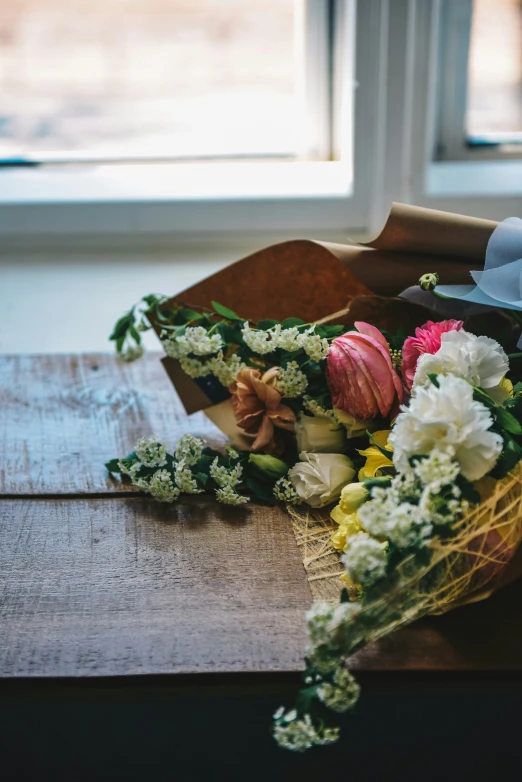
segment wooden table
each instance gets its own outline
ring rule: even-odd
[[[53,778],[162,778],[193,779],[315,778],[323,773],[324,751],[299,758],[276,749],[267,733],[273,709],[294,699],[306,641],[304,615],[312,599],[289,520],[283,510],[255,507],[245,510],[228,509],[200,496],[171,506],[153,502],[108,476],[103,462],[131,451],[137,437],[154,433],[173,444],[183,432],[199,433],[216,444],[224,439],[202,413],[187,418],[156,354],[130,365],[120,364],[109,354],[73,356],[11,356],[0,358],[0,699],[4,756],[13,779],[24,779],[43,769]],[[503,762],[518,763],[506,743],[522,702],[522,583],[514,583],[485,602],[416,624],[359,652],[352,660],[366,691],[355,714],[346,718],[346,742],[328,750],[329,769],[358,768],[356,779],[374,779],[378,768],[388,768],[389,753],[414,756],[435,746],[432,739],[442,724],[449,744],[488,727],[489,740],[503,736]],[[376,721],[382,723],[377,754],[373,748]],[[483,752],[475,777],[488,768]],[[466,774],[474,763],[467,757]]]

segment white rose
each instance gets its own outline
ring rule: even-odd
[[[343,487],[355,477],[355,470],[352,462],[347,456],[339,454],[326,454],[300,453],[300,461],[289,470],[288,476],[294,488],[301,499],[313,507],[321,507],[330,503],[337,499],[340,495]]]
[[[438,376],[439,389],[434,384],[419,388],[411,400],[408,408],[404,408],[397,418],[389,439],[394,449],[393,460],[398,472],[411,472],[410,458],[414,456],[429,455],[436,449],[440,452],[450,454],[459,464],[462,475],[472,482],[486,475],[495,465],[503,447],[502,437],[497,433],[489,431],[494,422],[487,407],[473,398],[473,388],[467,381],[451,375]]]
[[[446,332],[441,335],[441,348],[434,354],[424,354],[419,359],[415,373],[413,385],[414,389],[429,382],[428,374],[445,375],[454,375],[464,379],[473,385],[488,389],[497,387],[509,369],[509,361],[501,345],[493,339],[483,336],[478,337],[463,330]]]
[[[312,416],[301,414],[294,427],[297,440],[298,452],[335,453],[343,453],[346,443],[346,435],[343,427],[335,423],[331,418],[323,416]]]

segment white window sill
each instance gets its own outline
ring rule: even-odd
[[[41,167],[26,169],[6,169],[0,173],[0,204],[103,203],[111,202],[211,200],[311,197],[347,197],[351,194],[352,176],[350,168],[345,164],[337,162],[235,162],[237,163],[136,164],[132,165],[104,164],[83,166]]]
[[[16,169],[0,171],[0,235],[4,238],[95,235],[100,236],[181,235],[272,232],[294,234],[305,231],[311,236],[324,231],[338,235],[363,225],[363,209],[354,205],[351,166],[337,162],[263,162],[249,163],[106,165],[84,167]]]
[[[465,161],[436,162],[428,166],[426,185],[427,196],[440,197],[454,197],[458,196],[479,197],[501,197],[522,196],[522,160],[486,161]]]

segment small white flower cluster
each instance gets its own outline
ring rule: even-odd
[[[185,374],[194,379],[201,377],[204,377],[210,374],[210,362],[205,362],[195,358],[181,357],[180,362],[181,367]]]
[[[315,727],[312,722],[311,717],[307,714],[303,717],[299,717],[296,710],[285,712],[284,708],[280,708],[274,715],[276,722],[274,728],[274,738],[280,747],[301,753],[314,746],[323,746],[336,742],[339,737],[339,728]]]
[[[453,485],[458,476],[460,471],[458,463],[454,459],[454,453],[449,452],[443,452],[435,449],[424,459],[421,458],[415,461],[413,469],[414,473],[425,487],[429,488],[431,494],[439,494],[444,487]],[[458,487],[455,487],[459,492]]]
[[[317,693],[318,697],[326,706],[339,713],[344,712],[353,707],[359,698],[360,691],[360,687],[345,665],[342,662],[335,672],[332,678],[332,682],[325,682],[318,688]]]
[[[279,368],[275,383],[276,388],[282,397],[293,398],[299,397],[304,393],[308,386],[308,381],[306,375],[299,369],[299,365],[294,361],[290,361],[285,368]]]
[[[163,469],[155,472],[148,485],[148,490],[154,499],[164,502],[172,502],[178,499],[180,494],[180,489],[174,485],[171,476],[168,471]]]
[[[123,460],[118,460],[118,466],[122,474],[127,475],[135,486],[141,490],[148,491],[149,485],[148,479],[144,477],[140,478],[138,474],[143,465],[139,462],[135,462],[131,465],[126,465]]]
[[[273,491],[274,496],[279,500],[291,504],[296,504],[302,501],[288,478],[282,477],[275,483]]]
[[[186,434],[178,441],[175,452],[176,458],[179,461],[184,460],[184,463],[189,466],[196,464],[201,457],[204,445],[204,441],[201,437],[196,437],[190,434]]]
[[[381,542],[362,531],[348,538],[344,554],[341,559],[351,579],[356,583],[366,587],[370,586],[385,575],[388,561],[387,551],[388,547],[387,542]]]
[[[327,357],[330,347],[327,339],[320,337],[314,333],[308,332],[302,346],[309,357],[315,362],[319,362]]]
[[[277,349],[278,345],[271,330],[263,330],[251,329],[248,322],[245,322],[241,332],[245,343],[255,354],[262,355],[272,352]]]
[[[190,469],[187,465],[187,461],[183,458],[175,465],[174,476],[175,484],[181,492],[189,494],[200,494],[204,490],[199,488],[197,482]]]
[[[237,483],[240,483],[243,471],[243,467],[239,464],[231,468],[220,465],[217,456],[210,467],[210,475],[220,488],[216,489],[216,497],[218,501],[224,504],[240,506],[250,501],[249,497],[239,494],[236,490]]]
[[[228,468],[219,464],[218,456],[216,457],[212,463],[210,469],[210,475],[219,486],[222,487],[228,486],[235,487],[241,478],[243,470],[242,466],[239,464],[232,468]]]
[[[206,361],[202,361],[195,358],[183,357],[179,358],[181,367],[188,376],[194,379],[210,375],[214,375],[222,385],[228,388],[236,379],[239,372],[247,366],[235,353],[228,359],[224,359],[224,353],[220,350],[216,356]]]
[[[292,327],[285,329],[279,324],[268,330],[259,330],[250,328],[249,323],[245,322],[242,331],[243,338],[248,347],[257,354],[262,355],[272,352],[277,349],[282,349],[289,352],[294,352],[303,349],[312,360],[319,362],[328,355],[329,347],[328,340],[316,334],[314,324],[304,331],[300,331],[298,327]]]
[[[135,448],[135,452],[138,459],[145,467],[163,467],[166,463],[166,445],[154,436],[147,438],[140,438],[137,442]]]
[[[316,601],[306,614],[308,632],[311,645],[311,655],[318,647],[335,643],[346,627],[353,623],[360,614],[361,607],[359,602],[342,602],[335,604],[325,601]],[[315,666],[324,673],[331,672],[338,664],[338,660],[325,660],[320,664],[314,659]]]
[[[229,485],[224,486],[224,487],[217,489],[215,493],[218,501],[224,504],[235,506],[239,506],[249,502],[250,498],[247,496],[241,495],[235,491],[233,487]]]
[[[187,327],[182,335],[178,336],[174,336],[165,331],[162,332],[161,337],[165,351],[171,358],[181,359],[191,354],[199,356],[208,356],[216,353],[224,347],[224,344],[220,334],[216,334],[210,335],[204,327]]]
[[[334,409],[325,409],[315,400],[311,397],[306,395],[303,398],[303,406],[310,412],[315,416],[320,417],[326,417],[331,418],[334,422],[338,422]]]
[[[398,548],[403,549],[413,546],[428,545],[433,529],[433,525],[447,523],[466,507],[460,499],[460,490],[455,484],[459,471],[459,464],[452,457],[451,452],[434,449],[426,459],[417,459],[411,472],[394,476],[389,488],[373,488],[372,499],[361,507],[358,512],[360,522],[368,533],[377,538],[385,538]],[[440,492],[445,488],[449,488],[452,498],[443,500]]]
[[[397,475],[392,480],[391,487],[386,489],[380,488],[373,489],[372,500],[366,503],[359,509],[358,514],[361,524],[368,533],[376,538],[385,538],[397,548],[404,549],[414,546],[428,545],[433,529],[433,524],[427,511],[428,509],[408,500],[402,498],[405,493],[405,476]]]
[[[239,372],[247,366],[235,353],[229,359],[225,360],[221,351],[217,357],[210,360],[209,365],[210,369],[210,373],[216,377],[222,385],[228,388],[236,379]]]

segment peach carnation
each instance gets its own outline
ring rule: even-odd
[[[295,415],[288,406],[281,404],[281,395],[273,385],[278,373],[278,367],[273,367],[262,374],[259,370],[248,368],[241,370],[238,374],[236,380],[229,388],[232,395],[232,404],[239,426],[247,433],[256,436],[252,447],[254,451],[261,450],[268,452],[281,452],[283,449],[277,429],[292,431],[294,427]]]

